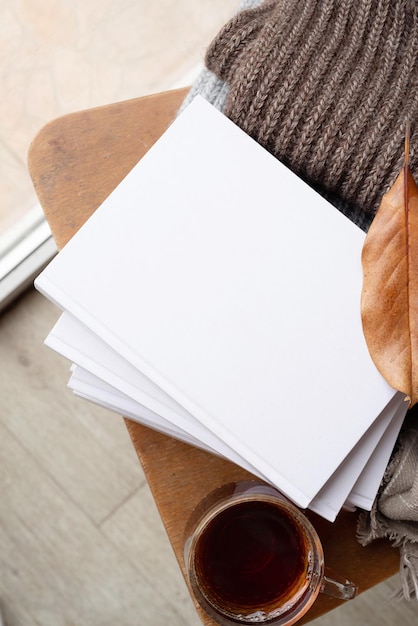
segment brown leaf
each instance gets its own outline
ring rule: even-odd
[[[363,286],[361,304],[363,330],[370,354],[378,370],[392,387],[406,394],[411,406],[418,402],[418,189],[409,167],[408,157],[409,149],[409,133],[405,142],[405,164],[393,186],[383,198],[380,206],[366,237],[362,253],[363,275]]]

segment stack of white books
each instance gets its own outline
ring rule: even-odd
[[[64,312],[45,342],[72,362],[69,386],[76,394],[157,430],[231,460],[276,487],[300,507],[310,509],[333,521],[343,506],[370,509],[408,407],[403,397],[386,383],[371,360],[362,332],[360,305],[362,282],[361,253],[365,236],[362,231],[205,100],[197,97],[39,276],[35,286]]]

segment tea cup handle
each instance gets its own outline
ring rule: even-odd
[[[326,595],[343,600],[350,600],[356,596],[358,589],[356,585],[352,582],[343,577],[340,576],[326,567],[320,588],[320,592]]]

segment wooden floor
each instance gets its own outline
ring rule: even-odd
[[[70,364],[42,345],[45,338],[59,314],[55,307],[32,289],[0,317],[0,605],[7,626],[196,626],[200,624],[176,563],[122,419],[74,397],[66,388]],[[2,31],[7,34],[5,23],[13,26],[10,42],[17,42],[15,64],[20,61],[21,93],[16,88],[3,93],[15,95],[19,104],[25,92],[29,96],[31,117],[27,124],[10,113],[22,111],[11,102],[3,118],[11,121],[7,126],[22,143],[16,146],[2,135],[2,145],[20,156],[16,187],[31,192],[23,154],[37,127],[60,113],[164,89],[201,60],[204,48],[238,3],[234,0],[187,0],[150,3],[145,0],[130,0],[118,5],[117,25],[112,18],[111,3],[97,0],[98,11],[108,10],[109,22],[92,20],[88,36],[98,32],[112,53],[112,60],[99,67],[116,73],[105,77],[106,94],[96,94],[88,80],[89,73],[74,51],[71,56],[52,26],[60,11],[74,11],[61,19],[70,42],[78,29],[89,24],[87,17],[80,20],[81,11],[87,9],[93,16],[92,1],[65,3],[50,1],[51,11],[35,11],[35,3],[12,1]],[[398,585],[396,577],[316,622],[316,626],[380,625],[417,625],[418,605],[405,603],[393,605],[387,603],[388,594]],[[60,67],[60,50],[66,78],[47,90],[46,67]],[[87,45],[75,49],[93,52],[92,68],[107,50],[101,39],[95,48]],[[67,78],[69,69],[84,68],[84,82]],[[133,21],[133,10],[148,19]],[[31,194],[23,202],[30,206],[34,199]],[[121,56],[119,65],[113,59],[118,50]],[[30,46],[25,57],[22,44]],[[21,40],[16,41],[16,32],[22,32]],[[34,36],[34,46],[29,45],[29,37]],[[116,28],[125,35],[118,38]],[[46,46],[39,46],[42,36]]]
[[[0,317],[0,603],[8,626],[196,626],[200,624],[173,555],[123,422],[120,417],[76,398],[66,388],[70,364],[42,344],[59,314],[55,307],[32,289]],[[389,604],[387,598],[399,581],[395,577],[315,622],[316,626],[385,625],[417,626],[418,604]]]

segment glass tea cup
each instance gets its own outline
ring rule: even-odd
[[[265,624],[281,626],[294,624],[306,613],[321,592],[345,600],[353,598],[356,593],[356,586],[351,582],[331,574],[325,569],[322,545],[315,529],[305,515],[294,505],[272,487],[258,482],[241,482],[225,485],[207,496],[195,510],[187,525],[184,552],[187,575],[192,592],[203,610],[216,622],[222,626],[256,624]]]

